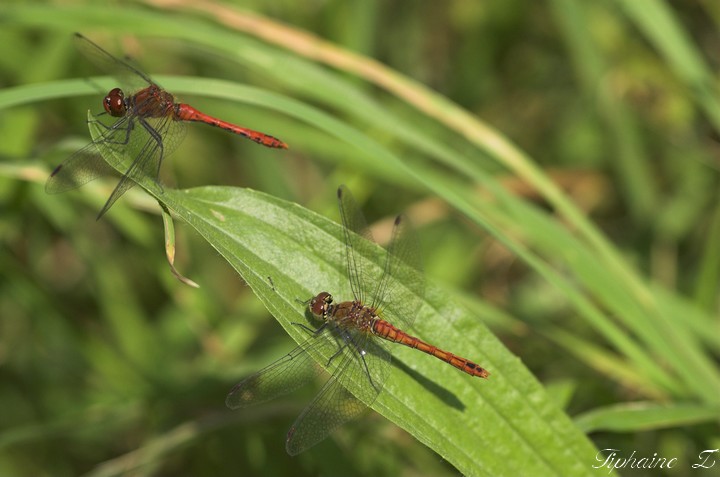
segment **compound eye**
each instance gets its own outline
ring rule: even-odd
[[[104,99],[103,105],[106,112],[114,117],[123,117],[126,113],[126,105],[124,99],[124,95],[123,91],[119,88],[113,88]]]
[[[312,314],[319,317],[324,315],[328,311],[328,307],[332,302],[332,298],[328,292],[321,292],[312,299],[310,303],[310,310]]]

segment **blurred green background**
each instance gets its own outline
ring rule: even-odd
[[[293,343],[228,263],[191,228],[177,224],[177,269],[202,286],[190,289],[172,277],[164,255],[162,222],[156,204],[138,187],[122,198],[100,222],[94,218],[116,182],[108,178],[63,195],[47,196],[42,187],[51,168],[89,140],[86,111],[100,112],[102,93],[84,78],[103,75],[74,50],[70,34],[78,30],[117,55],[128,54],[168,88],[183,75],[222,80],[258,88],[265,96],[245,102],[222,101],[203,90],[178,92],[182,99],[207,113],[279,137],[291,146],[287,153],[268,150],[219,130],[191,123],[181,147],[163,164],[162,181],[169,186],[229,185],[261,190],[337,220],[335,191],[340,182],[350,185],[381,240],[389,218],[406,210],[420,232],[427,276],[470,310],[532,371],[551,398],[599,448],[678,458],[683,464],[651,475],[711,475],[690,467],[702,450],[719,448],[720,392],[718,298],[720,275],[720,211],[718,199],[720,108],[717,86],[720,8],[716,2],[521,0],[254,2],[206,3],[159,1],[78,3],[5,1],[0,8],[0,372],[0,475],[455,475],[458,470],[397,426],[371,412],[310,451],[291,459],[282,447],[285,433],[315,389],[236,414],[224,409],[224,395],[237,380],[290,350]]]

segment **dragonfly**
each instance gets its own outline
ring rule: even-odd
[[[346,422],[359,416],[379,395],[388,377],[391,358],[388,342],[398,343],[427,353],[474,377],[487,378],[490,373],[478,364],[432,345],[402,330],[410,328],[423,301],[424,283],[418,243],[413,230],[406,217],[401,215],[395,218],[391,240],[385,254],[374,244],[365,219],[351,193],[345,186],[341,186],[337,193],[345,243],[344,252],[348,278],[353,297],[350,301],[336,302],[330,293],[323,291],[306,302],[312,315],[320,323],[317,329],[300,323],[294,323],[310,336],[290,353],[235,385],[227,395],[226,404],[231,410],[261,403],[294,391],[308,382],[321,371],[313,362],[312,355],[323,357],[331,375],[317,396],[302,412],[291,427],[286,437],[286,450],[291,455],[295,455],[322,441],[331,432]],[[352,382],[358,384],[355,396],[347,390]],[[381,269],[372,263],[383,264]]]
[[[210,116],[187,104],[177,102],[172,94],[163,89],[146,74],[128,60],[117,58],[81,34],[75,33],[74,40],[77,48],[93,63],[102,70],[116,76],[131,89],[116,87],[108,92],[103,101],[104,112],[100,113],[92,121],[100,133],[96,139],[70,156],[54,169],[45,184],[46,193],[55,194],[76,188],[113,170],[106,161],[119,161],[124,157],[130,164],[98,215],[98,219],[103,216],[116,201],[135,184],[138,177],[151,176],[159,187],[160,166],[164,158],[174,151],[183,138],[186,122],[199,122],[228,131],[270,148],[287,149],[286,143],[273,136],[239,126]],[[129,90],[136,91],[127,95]]]

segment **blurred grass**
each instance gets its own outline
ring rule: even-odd
[[[254,473],[338,473],[353,468],[357,475],[453,473],[450,467],[436,462],[431,451],[377,417],[346,426],[337,436],[293,460],[283,455],[282,436],[306,399],[290,398],[250,424],[222,410],[222,398],[235,380],[281,354],[291,343],[233,271],[187,227],[178,228],[178,270],[201,285],[199,292],[178,284],[164,263],[160,218],[127,206],[153,207],[141,192],[122,199],[100,224],[92,220],[113,184],[109,181],[50,198],[42,190],[43,174],[88,137],[82,118],[102,95],[81,79],[99,74],[72,50],[69,33],[80,30],[111,51],[130,53],[167,88],[208,112],[284,139],[292,148],[283,156],[202,126],[192,127],[182,147],[163,166],[166,182],[184,187],[211,184],[252,187],[301,204],[328,217],[335,217],[334,190],[340,182],[348,183],[373,219],[410,208],[421,232],[429,275],[483,319],[543,383],[563,382],[567,411],[584,415],[578,423],[598,445],[646,455],[667,451],[692,460],[701,449],[717,447],[717,409],[720,392],[717,328],[720,214],[717,209],[717,159],[716,20],[705,5],[557,0],[549,3],[457,1],[442,7],[433,3],[332,2],[298,10],[293,4],[248,2],[240,8],[155,0],[151,6],[12,4],[0,5],[0,42],[11,46],[0,58],[1,235],[0,348],[3,435],[0,441],[0,472],[4,475],[119,474],[146,448],[138,473],[228,473],[238,468]],[[648,404],[648,412],[632,413],[620,404],[651,399],[677,411],[670,418]],[[434,323],[418,324],[442,342],[441,316]],[[217,82],[198,91],[193,75]],[[508,410],[524,396],[507,394]],[[445,205],[438,212],[426,198]]]

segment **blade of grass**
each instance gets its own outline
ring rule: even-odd
[[[682,427],[709,422],[716,422],[720,416],[720,407],[698,405],[694,404],[679,404],[665,405],[649,402],[638,402],[627,404],[615,405],[593,410],[575,417],[575,422],[578,427],[586,432],[606,431],[619,432],[633,432],[653,430],[676,427]]]
[[[716,130],[720,132],[720,102],[715,84],[715,76],[705,62],[699,53],[699,49],[692,43],[690,35],[685,31],[670,7],[666,2],[655,0],[648,0],[644,2],[638,2],[631,0],[616,0],[617,4],[623,9],[630,20],[643,31],[647,38],[666,59],[673,69],[678,77],[682,79],[695,95],[697,105],[703,110],[714,125]]]
[[[612,158],[613,166],[619,170],[617,176],[622,182],[622,191],[628,198],[625,202],[630,205],[635,221],[647,222],[658,206],[658,195],[651,172],[647,155],[644,151],[637,125],[630,111],[603,80],[607,82],[608,68],[587,27],[590,23],[590,5],[570,0],[556,0],[550,3],[564,34],[565,44],[571,52],[587,98],[592,98],[614,142],[614,152],[607,155]]]

